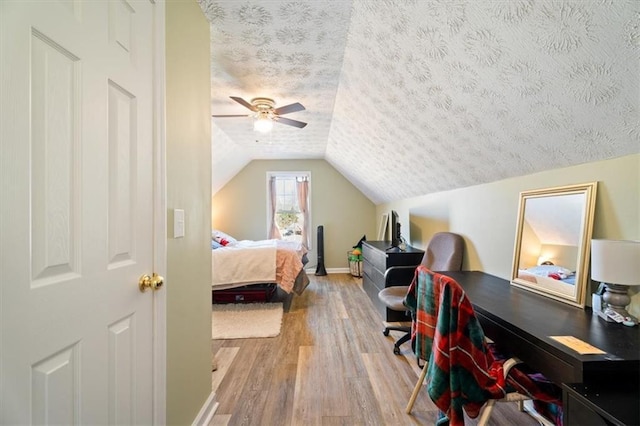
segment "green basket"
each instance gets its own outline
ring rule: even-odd
[[[354,255],[352,251],[348,251],[347,253],[349,265],[350,274],[355,277],[362,277],[362,262],[361,255]]]

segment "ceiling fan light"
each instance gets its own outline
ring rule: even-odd
[[[273,122],[268,116],[264,115],[259,115],[254,121],[254,131],[257,131],[262,133],[266,133],[272,130],[273,124]]]

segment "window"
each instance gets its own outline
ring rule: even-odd
[[[301,242],[305,247],[310,248],[309,235],[310,223],[309,202],[310,172],[267,172],[268,234],[268,238],[281,239],[291,241]]]

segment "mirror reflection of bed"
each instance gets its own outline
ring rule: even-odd
[[[580,306],[584,305],[584,289],[587,281],[585,259],[588,259],[588,242],[590,238],[593,219],[593,209],[595,202],[595,183],[530,191],[521,193],[520,208],[512,280],[513,284],[554,298],[558,298]]]

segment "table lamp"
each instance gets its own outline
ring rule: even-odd
[[[628,293],[628,287],[640,285],[640,241],[593,239],[591,243],[591,279],[602,283],[606,286],[606,290],[602,297],[605,304],[603,311],[606,316],[618,322],[623,322],[627,325],[638,325],[638,320],[627,312],[626,307],[630,304],[631,299]],[[622,321],[616,313],[623,317]]]

